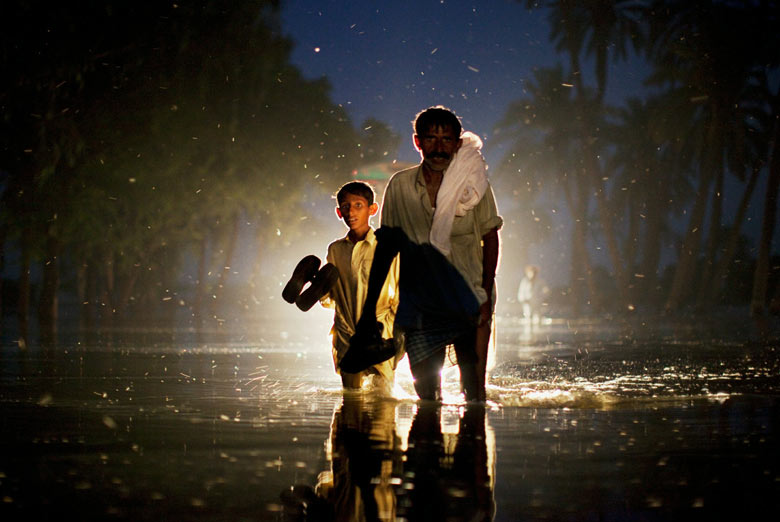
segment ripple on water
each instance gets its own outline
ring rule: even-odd
[[[780,388],[780,367],[774,347],[676,342],[621,345],[593,343],[562,345],[521,346],[514,349],[516,354],[504,353],[502,362],[492,370],[490,393],[501,404],[510,406],[597,408],[612,407],[627,403],[639,404],[693,398],[709,399],[718,401],[731,396],[749,394],[776,394]],[[505,347],[506,353],[514,350]]]

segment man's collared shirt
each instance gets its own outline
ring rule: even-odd
[[[502,227],[503,221],[498,214],[492,187],[488,186],[480,202],[463,216],[454,217],[451,238],[452,248],[448,259],[463,277],[480,303],[484,303],[488,298],[482,286],[482,237],[490,231]],[[433,220],[434,208],[431,204],[422,172],[422,166],[418,165],[395,174],[388,183],[383,200],[381,222],[382,226],[401,228],[412,242],[419,244],[431,243],[429,237]]]

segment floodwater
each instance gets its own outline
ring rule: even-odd
[[[20,346],[5,340],[0,353],[0,520],[215,520],[500,520],[775,520],[780,512],[780,365],[778,346],[743,325],[655,326],[555,321],[530,327],[508,318],[498,321],[498,343],[486,405],[463,404],[457,394],[456,376],[445,373],[445,401],[442,406],[415,402],[408,367],[400,366],[393,398],[374,390],[344,394],[332,369],[327,340],[316,327],[290,328],[275,323],[236,337],[213,335],[200,338],[187,332],[121,332],[61,342],[55,347]]]

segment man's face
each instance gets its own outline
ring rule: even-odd
[[[459,136],[455,135],[455,132],[451,126],[432,126],[424,133],[420,135],[414,134],[414,141],[416,148],[420,151],[424,164],[430,169],[436,171],[444,171],[449,165],[455,152],[460,148],[462,141]]]

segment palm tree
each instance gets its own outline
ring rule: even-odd
[[[607,85],[607,68],[610,57],[616,60],[626,60],[632,49],[639,50],[644,43],[644,32],[642,22],[639,16],[641,3],[636,0],[594,0],[586,2],[575,0],[549,0],[540,4],[550,10],[549,18],[551,29],[550,39],[556,46],[556,50],[568,55],[573,77],[579,88],[582,84],[581,58],[588,57],[595,61],[594,68],[597,88],[596,97],[597,103],[603,103]],[[528,7],[536,6],[539,2],[526,1]]]
[[[778,190],[780,190],[780,87],[777,92],[769,99],[771,128],[771,132],[769,144],[768,180],[766,189],[760,241],[751,300],[751,313],[754,317],[763,315],[767,303],[770,256],[776,220],[778,199]],[[777,308],[776,300],[772,307]]]
[[[767,159],[771,145],[772,120],[770,111],[767,111],[765,101],[771,98],[765,94],[768,83],[759,75],[750,84],[741,97],[744,101],[735,112],[739,116],[735,119],[740,124],[734,126],[736,132],[732,132],[733,142],[728,152],[729,170],[744,183],[744,189],[735,216],[729,228],[727,237],[719,243],[720,254],[714,264],[711,278],[704,277],[697,300],[697,309],[704,310],[716,303],[738,250],[741,234],[755,189],[761,176],[767,165]]]
[[[705,227],[704,222],[708,209],[710,216],[705,270],[700,284],[709,285],[719,243],[719,235],[722,225],[722,198],[727,155],[738,148],[749,128],[741,111],[733,109],[743,103],[743,93],[754,69],[752,32],[754,19],[749,8],[707,1],[686,2],[660,1],[652,4],[650,56],[656,66],[649,83],[666,87],[677,93],[678,99],[688,99],[693,115],[690,121],[695,123],[687,139],[694,149],[698,165],[698,182],[697,195],[679,254],[677,268],[665,307],[669,312],[679,309],[690,294],[695,267],[700,254]]]
[[[613,172],[615,177],[615,190],[612,198],[617,208],[621,204],[628,215],[629,224],[624,242],[626,254],[627,267],[634,276],[632,286],[632,302],[648,304],[653,309],[657,304],[661,252],[663,239],[672,235],[670,220],[675,214],[680,215],[684,205],[689,199],[690,190],[687,176],[678,167],[674,159],[678,151],[675,147],[676,137],[673,125],[665,108],[667,101],[666,97],[659,96],[644,100],[632,98],[616,110],[615,122],[607,127],[606,137],[612,145],[607,165],[608,171]]]
[[[628,305],[628,281],[625,264],[619,245],[616,223],[618,219],[608,198],[609,180],[598,157],[599,139],[599,122],[590,116],[604,112],[587,108],[594,104],[598,107],[603,107],[607,83],[607,65],[610,54],[615,59],[625,59],[632,43],[635,49],[643,43],[643,35],[638,17],[638,6],[635,0],[595,0],[591,2],[579,2],[575,0],[551,0],[540,4],[550,10],[551,40],[555,43],[557,51],[568,54],[572,76],[566,81],[573,86],[577,102],[575,108],[580,127],[584,173],[590,178],[600,223],[611,261],[619,294],[623,305]],[[591,57],[595,60],[596,95],[591,98],[585,85],[581,63],[582,57]],[[535,7],[538,3],[527,1],[527,7]]]

